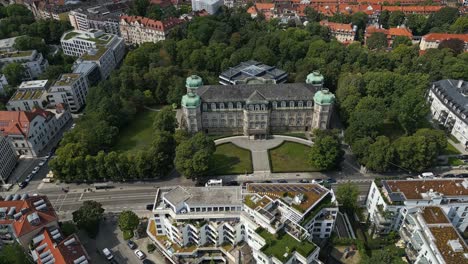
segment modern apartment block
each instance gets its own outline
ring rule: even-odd
[[[84,74],[78,73],[68,73],[66,74],[62,74],[56,82],[49,88],[48,93],[48,100],[51,105],[63,104],[67,105],[69,110],[74,113],[79,111],[85,105],[89,87],[88,80]]]
[[[16,165],[17,160],[17,156],[10,142],[10,140],[2,135],[0,135],[0,181],[3,185],[14,169]]]
[[[455,179],[429,179],[407,180],[389,180],[378,182],[374,181],[371,185],[366,203],[369,218],[373,225],[374,230],[376,234],[387,234],[391,231],[398,231],[410,211],[419,208],[429,206],[437,206],[441,208],[455,227],[463,233],[468,226],[468,179]]]
[[[91,29],[95,29],[102,30],[107,33],[116,35],[121,36],[119,27],[120,17],[122,15],[129,9],[129,4],[126,2],[113,2],[109,4],[98,5],[91,7],[83,7],[70,11],[68,15],[71,24],[75,30],[87,31]]]
[[[79,74],[83,74],[86,78],[90,87],[96,85],[101,79],[101,73],[100,68],[97,63],[89,61],[84,61],[80,59],[78,59],[73,65],[72,67],[73,73]]]
[[[16,50],[14,47],[15,42],[18,37],[22,37],[20,36],[16,37],[14,37],[3,39],[0,40],[0,53],[3,52],[12,52]]]
[[[105,33],[101,30],[92,29],[88,31],[75,30],[64,33],[61,39],[61,43],[64,54],[71,56],[80,57],[80,60],[90,62],[95,62],[100,68],[102,78],[105,79],[109,76],[111,71],[121,62],[125,54],[125,49],[124,40],[116,35]]]
[[[37,157],[40,153],[49,143],[53,139],[57,133],[71,118],[71,113],[64,109],[63,105],[57,105],[56,110],[45,110],[37,108],[30,112],[24,111],[0,111],[0,135],[9,139],[17,155],[23,155],[31,157]]]
[[[218,260],[227,263],[248,263],[247,259],[242,259],[247,251],[255,263],[316,263],[320,247],[311,242],[313,237],[320,238],[329,237],[332,231],[337,211],[333,195],[328,189],[316,184],[250,184],[245,187],[186,187],[162,188],[157,191],[153,212],[154,216],[150,219],[147,230],[148,235],[164,254],[175,263],[205,260],[209,261],[214,254]]]
[[[439,207],[429,206],[427,207],[419,208],[414,212],[409,213],[403,223],[399,232],[401,237],[405,243],[405,248],[406,254],[411,263],[430,263],[434,264],[457,263],[468,263],[468,247],[461,235],[453,226],[443,211]]]
[[[6,106],[8,111],[31,111],[35,108],[39,108],[44,109],[47,105],[47,90],[49,85],[48,80],[37,80],[33,81],[28,81],[22,82],[8,102]]]
[[[120,17],[120,30],[121,34],[125,41],[126,45],[137,45],[148,42],[152,42],[155,43],[160,41],[165,40],[171,30],[176,26],[185,22],[183,20],[176,18],[170,18],[162,21],[154,20],[149,18],[138,16],[130,16],[124,15]]]
[[[58,218],[52,205],[46,196],[30,195],[26,194],[21,194],[9,195],[4,198],[0,197],[0,244],[9,244],[17,242],[30,252],[32,259],[38,264],[54,263],[69,264],[89,264],[91,259],[75,234],[65,238],[59,229]]]
[[[6,52],[0,53],[0,65],[4,65],[2,67],[12,63],[21,63],[25,69],[25,76],[22,80],[31,80],[37,77],[44,72],[49,65],[47,59],[44,58],[43,55],[35,50],[28,51],[18,51]]]
[[[204,10],[208,12],[211,15],[215,14],[224,3],[224,1],[222,0],[192,0],[192,10],[195,11],[199,11]]]
[[[444,127],[462,144],[466,147],[468,147],[468,97],[468,82],[463,80],[444,79],[433,83],[429,89],[427,94],[427,98],[430,108],[433,121],[434,120]]]

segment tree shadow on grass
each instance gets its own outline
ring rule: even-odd
[[[234,168],[236,164],[240,163],[240,158],[238,157],[228,156],[221,154],[214,154],[211,158],[211,159],[209,163],[209,169],[208,173],[211,174],[217,174],[219,175],[235,173]]]

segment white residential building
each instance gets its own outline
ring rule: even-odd
[[[437,49],[442,41],[452,40],[456,39],[461,40],[464,44],[464,52],[468,51],[468,34],[457,34],[437,33],[430,33],[422,37],[419,47],[420,47],[420,50],[435,49]]]
[[[69,110],[73,113],[77,112],[85,105],[89,87],[88,81],[85,75],[80,73],[68,73],[66,74],[62,74],[56,82],[49,88],[48,93],[48,99],[51,105],[63,104],[67,105]]]
[[[8,138],[7,138],[2,135],[0,135],[0,181],[4,184],[14,169],[16,165],[17,160],[17,156]]]
[[[4,74],[0,74],[0,94],[3,94],[5,91],[5,86],[8,85],[8,82]]]
[[[100,67],[101,75],[104,79],[108,77],[110,73],[122,60],[125,54],[125,49],[124,40],[116,35],[105,33],[101,30],[91,29],[93,30],[85,31],[75,30],[64,33],[61,39],[61,44],[65,55],[80,57],[81,61],[95,62]]]
[[[49,143],[53,139],[57,133],[71,118],[71,114],[60,105],[59,104],[55,110],[49,110],[37,109],[37,108],[30,112],[22,111],[0,111],[0,135],[8,138],[16,152],[16,155],[23,155],[31,157],[37,157],[40,153]]]
[[[433,264],[460,263],[468,263],[468,247],[464,240],[450,222],[443,210],[438,207],[429,206],[431,207],[419,208],[413,212],[409,213],[403,223],[399,232],[401,237],[405,243],[405,247],[406,255],[412,263],[429,263]]]
[[[16,50],[14,47],[15,42],[18,37],[13,37],[11,38],[1,39],[0,42],[0,52],[11,52]],[[20,35],[19,37],[21,37]]]
[[[124,15],[120,17],[120,31],[127,45],[137,45],[148,42],[152,42],[155,43],[160,41],[165,40],[169,33],[174,27],[183,23],[184,21],[180,19],[176,18],[172,18],[162,21],[154,20],[149,18],[138,16],[130,16]]]
[[[433,120],[435,120],[443,126],[466,147],[468,147],[468,87],[468,82],[461,80],[445,79],[433,83],[429,89],[427,97],[430,107]]]
[[[408,212],[413,209],[428,206],[438,206],[445,212],[452,223],[457,229],[463,232],[468,226],[468,179],[463,179],[455,178],[453,179],[434,179],[402,180],[390,180],[372,183],[369,192],[366,203],[369,218],[373,225],[374,230],[376,234],[387,234],[391,231],[398,231]]]
[[[0,65],[4,66],[8,64],[15,63],[21,63],[25,69],[25,76],[22,80],[30,80],[36,78],[46,70],[49,65],[47,59],[44,58],[43,55],[35,50],[31,50],[29,51],[17,51],[0,53]]]
[[[322,238],[330,236],[333,228],[337,209],[333,201],[333,193],[318,184],[249,184],[246,188],[234,186],[228,187],[215,186],[211,187],[184,187],[166,188],[158,189],[155,200],[153,212],[154,216],[150,219],[147,230],[149,236],[165,255],[176,263],[181,261],[210,260],[212,253],[219,253],[216,260],[232,263],[239,263],[240,252],[249,250],[256,263],[318,263],[319,248],[311,241],[312,237]],[[277,245],[289,245],[289,250]],[[308,228],[314,231],[308,233]],[[326,227],[322,229],[322,224]]]
[[[214,14],[218,11],[220,7],[224,5],[224,0],[192,0],[192,9],[193,11],[197,11],[206,10],[210,15]]]
[[[33,81],[28,81],[22,82],[12,97],[11,97],[6,106],[8,111],[32,111],[33,108],[40,108],[44,109],[47,105],[47,96],[48,80],[37,80]]]

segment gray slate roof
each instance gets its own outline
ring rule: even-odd
[[[218,205],[233,206],[242,205],[242,201],[241,188],[237,186],[227,187],[185,187],[179,186],[162,195],[166,199],[174,205],[184,202],[189,206]]]
[[[250,60],[245,62],[241,62],[240,64],[225,71],[219,75],[231,80],[242,80],[249,77],[260,77],[268,79],[273,79],[277,80],[279,79],[283,79],[287,77],[287,73],[285,71],[278,69],[274,66],[270,66],[253,60]]]
[[[314,95],[318,88],[304,83],[285,83],[281,84],[259,84],[249,85],[245,84],[239,85],[209,85],[200,87],[196,92],[204,102],[226,102],[247,101],[250,97],[258,99],[260,93],[267,101],[296,100],[313,100]],[[253,94],[257,91],[256,95]]]
[[[461,112],[468,116],[468,97],[465,97],[464,94],[468,96],[468,82],[464,81],[463,82],[460,88],[457,87],[459,80],[450,79],[441,80],[434,83],[434,87],[432,89],[436,91],[441,91],[441,93],[445,95],[449,101],[456,105],[448,108],[454,109],[456,108],[461,110]],[[436,93],[437,97],[439,95]]]

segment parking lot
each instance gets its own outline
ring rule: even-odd
[[[115,261],[112,263],[127,264],[140,264],[143,262],[138,259],[133,250],[128,247],[126,241],[123,240],[122,233],[118,227],[117,220],[117,215],[112,216],[106,215],[106,218],[101,223],[99,234],[96,239],[89,239],[86,234],[80,231],[79,236],[81,241],[94,263],[101,264],[106,264],[111,263],[106,260],[102,253],[102,249],[107,248],[111,251],[114,256]],[[131,239],[137,244],[138,248],[146,255],[148,259],[157,264],[162,264],[166,263],[165,259],[156,251],[151,254],[148,253],[146,248],[150,238],[145,237],[140,239]]]

